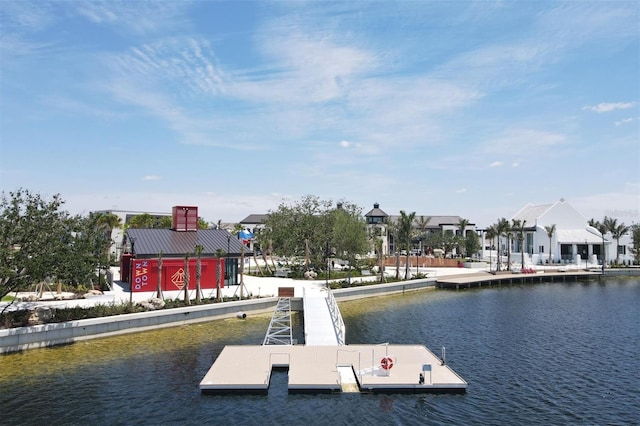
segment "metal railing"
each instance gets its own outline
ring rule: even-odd
[[[337,342],[339,346],[345,345],[345,326],[341,314],[334,296],[331,290],[327,287],[327,302],[332,320],[337,339]]]
[[[290,298],[280,298],[277,304],[262,345],[292,345],[293,343],[291,320],[291,305]]]

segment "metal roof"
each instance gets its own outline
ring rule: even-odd
[[[169,229],[145,229],[134,228],[126,230],[126,237],[133,245],[133,253],[139,256],[158,256],[161,250],[164,256],[183,256],[188,253],[193,254],[196,244],[204,247],[202,255],[208,257],[215,256],[218,249],[224,250],[228,256],[239,257],[244,246],[236,237],[223,229],[203,229],[195,231],[176,231]],[[245,254],[251,253],[249,249],[245,247]]]
[[[269,215],[267,214],[251,214],[241,221],[238,223],[243,224],[263,224],[266,219],[267,219]]]

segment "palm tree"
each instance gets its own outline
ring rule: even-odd
[[[464,243],[465,239],[466,241],[465,232],[466,228],[470,222],[469,223],[469,219],[461,218],[458,223],[458,227],[460,231],[460,238],[461,238],[463,242],[463,246],[465,246],[465,251],[464,255],[466,258],[466,246]]]
[[[202,269],[201,260],[202,254],[204,247],[201,245],[195,245],[194,251],[197,257],[196,260],[196,303],[200,304],[201,300],[201,281]]]
[[[498,260],[497,271],[501,271],[501,261],[500,240],[500,236],[507,236],[507,247],[508,249],[509,240],[510,224],[506,218],[499,219],[495,227],[497,233],[498,243],[497,250],[498,248]],[[508,262],[510,259],[509,250],[508,252]]]
[[[521,266],[522,270],[525,266],[524,253],[524,241],[525,231],[526,219],[521,220],[519,219],[512,219],[512,229],[516,231],[516,237],[518,241],[520,246],[521,258]]]
[[[188,291],[189,289],[189,256],[188,252],[185,256],[184,278],[184,303],[188,305],[190,305],[190,300]]]
[[[601,256],[602,260],[602,272],[604,275],[605,261],[606,263],[605,240],[605,235],[608,231],[610,220],[606,215],[603,223],[598,222],[592,218],[588,223],[591,226],[597,229],[599,233],[601,233],[602,242],[601,249],[602,247],[602,252]]]
[[[548,264],[551,265],[552,259],[551,260],[552,252],[552,238],[556,230],[556,226],[557,225],[553,224],[552,225],[544,227],[548,237],[549,237],[549,251]]]
[[[159,253],[158,258],[158,276],[156,293],[156,297],[162,300],[163,300],[162,285],[161,286],[162,280],[162,263],[163,265],[162,256],[163,254],[162,249]]]
[[[493,244],[493,240],[496,238],[497,234],[496,225],[491,225],[486,229],[485,238],[489,239],[491,243],[489,252],[490,256],[490,264],[489,271],[491,271],[491,266],[492,256],[491,256]]]
[[[399,243],[403,244],[405,248],[406,252],[405,279],[409,278],[408,277],[409,269],[409,260],[411,248],[412,239],[413,235],[413,224],[416,214],[415,212],[407,214],[404,210],[400,210],[400,216],[398,226],[398,239]]]
[[[216,297],[218,301],[222,300],[220,283],[221,279],[221,260],[226,254],[226,252],[222,249],[217,249],[215,253],[217,259],[216,272]]]
[[[608,224],[608,230],[616,241],[616,264],[619,264],[619,242],[620,238],[628,233],[630,228],[623,223],[617,224],[617,219],[611,218]]]
[[[101,213],[97,219],[96,223],[105,229],[105,237],[111,241],[113,229],[120,228],[122,227],[122,221],[120,217],[110,212],[105,213]]]
[[[427,227],[429,222],[430,222],[431,218],[430,216],[420,216],[416,221],[416,225],[419,230],[420,234],[421,251],[424,255],[424,246],[423,242],[426,236]]]

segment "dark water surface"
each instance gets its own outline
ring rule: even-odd
[[[83,424],[106,425],[150,424],[240,424],[254,425],[289,424],[559,424],[640,424],[640,279],[610,278],[602,281],[526,285],[463,291],[425,291],[339,303],[347,329],[347,343],[377,343],[424,344],[437,354],[446,345],[447,363],[470,384],[466,395],[397,394],[289,395],[286,390],[286,372],[274,375],[268,396],[202,396],[197,386],[225,344],[261,344],[271,315],[250,317],[245,320],[232,319],[83,342],[72,345],[0,356],[0,424]]]

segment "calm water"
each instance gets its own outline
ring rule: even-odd
[[[347,343],[423,343],[439,355],[441,346],[446,346],[448,364],[470,383],[466,395],[392,394],[289,395],[286,391],[286,373],[275,375],[268,396],[202,396],[197,385],[225,344],[261,344],[271,315],[219,321],[80,343],[63,347],[30,351],[0,357],[0,424],[92,424],[96,425],[163,424],[429,424],[640,424],[640,279],[610,279],[600,282],[540,284],[465,291],[426,291],[391,297],[340,303],[347,328]]]

